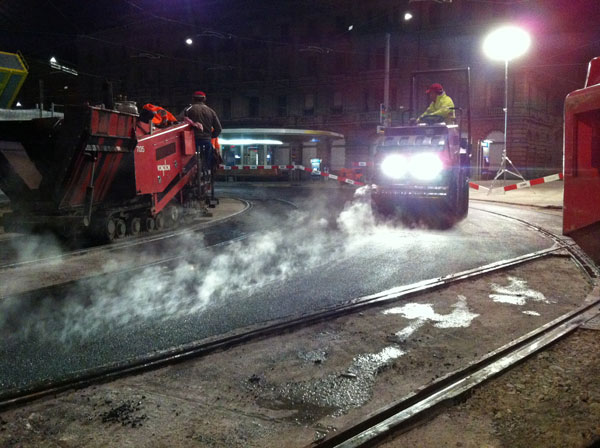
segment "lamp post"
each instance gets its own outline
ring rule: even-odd
[[[524,177],[519,172],[507,155],[508,100],[508,65],[509,61],[521,56],[528,50],[531,41],[528,33],[520,28],[512,25],[508,25],[497,29],[489,34],[485,39],[483,43],[483,50],[487,57],[493,60],[504,61],[505,68],[504,75],[505,92],[504,113],[504,145],[500,167],[493,180],[488,195],[491,192],[497,179],[503,174],[506,182],[506,173],[511,174],[525,181]],[[507,161],[514,170],[514,172],[507,169]]]

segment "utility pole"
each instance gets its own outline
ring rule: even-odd
[[[389,127],[391,123],[389,106],[390,106],[389,96],[390,90],[390,40],[391,36],[390,33],[386,33],[385,58],[384,90],[384,104],[385,118],[383,123],[384,127]]]
[[[39,110],[40,118],[44,117],[43,116],[44,100],[44,81],[40,77],[39,82],[39,99],[40,97]]]

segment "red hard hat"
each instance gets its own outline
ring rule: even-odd
[[[433,83],[426,91],[426,93],[429,93],[434,92],[438,94],[440,94],[443,92],[443,88],[441,84],[437,83]]]
[[[194,98],[206,98],[206,94],[202,91],[195,91],[193,95]]]

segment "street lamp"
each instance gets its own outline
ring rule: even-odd
[[[483,43],[483,50],[487,57],[493,60],[504,61],[505,67],[505,71],[504,82],[505,86],[504,119],[504,145],[500,167],[494,178],[488,194],[491,192],[497,179],[503,174],[506,182],[506,173],[511,174],[525,181],[524,177],[519,172],[507,155],[508,98],[508,62],[523,55],[528,49],[531,42],[529,34],[521,28],[512,25],[508,25],[497,29],[489,34],[485,39]],[[515,171],[513,172],[506,168],[507,161]]]

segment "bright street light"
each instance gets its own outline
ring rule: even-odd
[[[191,38],[187,38],[185,41],[185,42],[187,45],[191,45],[193,44],[193,40]]]
[[[497,29],[489,34],[484,41],[483,46],[483,50],[487,57],[493,60],[504,61],[509,61],[523,55],[528,49],[531,43],[530,35],[524,30],[515,26],[508,25]]]
[[[413,16],[410,12],[406,12],[404,15],[404,20],[407,21],[411,20],[413,17]]]
[[[499,169],[488,191],[488,195],[491,192],[497,179],[504,173],[504,181],[506,181],[506,172],[525,181],[525,179],[507,156],[507,144],[508,140],[507,136],[508,118],[508,65],[509,61],[521,56],[526,53],[531,43],[530,35],[524,30],[518,27],[510,25],[506,25],[490,33],[485,39],[483,43],[483,50],[487,57],[493,60],[500,61],[504,61],[505,68],[504,79],[505,100],[504,105],[504,144],[501,162]],[[514,172],[506,168],[507,161],[514,170]]]

